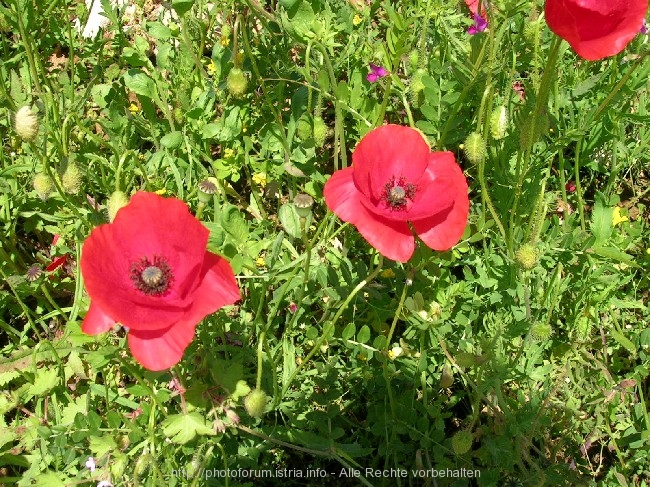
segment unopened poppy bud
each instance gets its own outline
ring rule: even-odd
[[[30,106],[24,106],[18,110],[15,115],[15,130],[19,137],[26,141],[31,141],[35,139],[38,133],[39,127],[39,122],[37,116],[32,111]]]
[[[315,116],[313,122],[313,135],[315,146],[321,148],[323,146],[327,137],[327,127],[322,117],[320,116]]]
[[[245,408],[249,415],[255,418],[260,417],[264,413],[266,406],[267,401],[267,397],[263,390],[257,389],[253,389],[244,400],[244,404]]]
[[[530,243],[526,243],[519,248],[515,254],[515,258],[518,263],[523,269],[529,270],[535,267],[537,263],[538,259],[538,253],[536,247]]]
[[[499,140],[505,137],[508,127],[508,117],[507,110],[505,106],[501,105],[494,109],[494,110],[490,116],[490,130],[491,134],[494,139]]]
[[[78,166],[75,163],[69,162],[64,172],[61,177],[61,184],[63,188],[66,193],[73,194],[77,194],[81,188],[82,178],[82,174]]]
[[[442,371],[440,381],[440,387],[444,389],[450,388],[454,381],[453,372],[449,365],[445,364]]]
[[[109,220],[109,222],[113,222],[118,211],[118,210],[122,208],[128,204],[129,200],[127,196],[124,192],[117,190],[112,193],[108,199],[106,204]]]
[[[299,119],[297,123],[297,131],[298,135],[301,140],[307,140],[311,138],[313,134],[312,120],[309,114],[303,114]]]
[[[473,434],[469,431],[465,430],[461,430],[456,433],[452,438],[451,443],[453,451],[458,455],[462,455],[466,453],[471,449],[473,441]]]
[[[210,203],[212,201],[213,195],[217,193],[218,189],[217,181],[215,177],[210,177],[198,183],[198,197],[200,202],[204,204]]]
[[[552,333],[552,328],[550,324],[546,323],[537,323],[532,325],[530,329],[530,335],[533,340],[539,341],[543,341],[547,340],[551,337]]]
[[[47,200],[54,190],[55,188],[53,180],[45,173],[37,173],[34,178],[33,184],[34,189],[38,195],[43,201]]]
[[[247,80],[245,75],[241,69],[236,67],[231,69],[228,75],[226,83],[228,91],[230,92],[230,94],[237,98],[242,96],[246,92],[247,86]]]
[[[313,198],[307,194],[299,193],[294,199],[294,204],[299,217],[302,218],[307,218],[311,212],[311,208],[314,202]]]
[[[467,158],[472,164],[476,164],[481,162],[485,159],[487,147],[484,141],[482,135],[476,132],[472,132],[465,141],[464,146],[464,151]]]

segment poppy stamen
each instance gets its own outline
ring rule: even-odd
[[[160,256],[155,256],[152,262],[149,258],[144,257],[133,263],[132,262],[130,276],[136,288],[145,294],[155,296],[160,296],[165,294],[169,289],[173,276],[170,266],[167,263],[165,258]]]
[[[382,198],[387,204],[391,210],[401,210],[406,208],[409,202],[408,200],[413,201],[417,187],[411,183],[407,183],[404,177],[397,179],[393,177],[390,182],[385,184],[383,195],[382,193]]]

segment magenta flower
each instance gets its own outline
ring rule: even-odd
[[[643,34],[647,34],[648,32],[647,26],[645,18],[644,17],[642,24],[642,28],[641,26],[640,33]]]
[[[379,79],[388,75],[388,71],[384,67],[380,66],[370,63],[370,72],[367,76],[367,81],[371,83],[375,82]]]
[[[484,32],[488,25],[487,20],[477,13],[474,13],[474,24],[469,27],[467,31],[469,35],[474,35],[480,32]]]

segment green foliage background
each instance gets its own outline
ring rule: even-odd
[[[0,482],[11,485],[77,485],[109,480],[115,485],[255,485],[243,478],[206,479],[203,469],[360,469],[361,477],[337,481],[342,485],[648,485],[650,477],[648,254],[649,137],[647,36],[639,35],[622,54],[596,63],[581,60],[545,27],[542,1],[491,1],[489,30],[469,37],[470,16],[464,5],[440,0],[382,1],[304,0],[256,1],[171,1],[171,7],[146,0],[119,9],[102,1],[109,23],[95,39],[84,39],[69,20],[79,16],[82,27],[89,12],[82,2],[11,0],[0,4],[0,138],[0,273],[0,412]],[[106,200],[115,191],[153,191],[185,200],[211,231],[209,249],[227,257],[239,279],[243,301],[206,318],[180,365],[163,374],[144,371],[128,354],[123,330],[91,338],[79,330],[89,303],[77,265],[84,238],[94,226],[106,222]],[[384,121],[418,127],[436,150],[453,150],[470,183],[470,222],[462,241],[449,252],[436,253],[421,245],[407,265],[384,261],[354,230],[326,210],[321,191],[330,173],[350,164],[350,153],[363,134]],[[364,469],[478,469],[480,479],[372,478]],[[34,106],[42,127],[35,141],[23,142],[13,130],[13,114],[24,105]],[[261,418],[248,415],[243,400],[255,386],[265,391],[269,401]],[[220,188],[205,208],[198,201],[198,182],[214,176]],[[310,217],[301,221],[291,200],[299,192],[315,198]],[[49,175],[56,188],[44,200],[32,185],[37,173]],[[391,73],[372,85],[366,80],[369,62],[383,66]],[[331,485],[332,479],[282,479],[286,485]],[[495,129],[492,113],[503,108],[508,120],[505,135]],[[63,178],[70,165],[81,171],[82,179],[71,188]],[[67,255],[67,263],[53,272],[43,272],[52,259]],[[471,434],[470,447],[458,446],[463,431]],[[92,472],[84,465],[91,455],[98,467]],[[512,86],[519,81],[526,91],[523,98]]]

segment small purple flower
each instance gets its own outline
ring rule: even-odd
[[[388,71],[384,67],[380,66],[370,63],[370,72],[367,76],[367,81],[371,83],[375,82],[379,79],[388,75]]]
[[[468,31],[467,31],[469,35],[474,35],[480,32],[484,32],[488,25],[487,21],[477,13],[474,13],[474,24],[469,27]]]
[[[645,18],[644,17],[643,22],[640,31],[641,34],[647,34],[648,32],[647,26]]]

